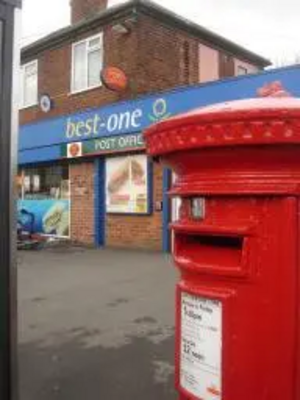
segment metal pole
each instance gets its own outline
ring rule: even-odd
[[[17,311],[16,268],[15,211],[15,194],[14,185],[17,163],[17,117],[18,113],[15,88],[17,84],[16,80],[19,61],[19,52],[16,48],[17,43],[16,32],[16,22],[17,8],[22,4],[17,0],[0,0],[0,27],[1,31],[0,40],[1,57],[0,62],[0,400],[16,400],[18,396],[17,389]]]

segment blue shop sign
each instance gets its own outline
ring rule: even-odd
[[[153,98],[139,100],[132,102],[119,103],[111,106],[102,107],[99,109],[90,109],[83,112],[22,126],[20,130],[20,137],[19,150],[24,150],[66,143],[82,141],[98,138],[139,132],[150,124],[170,116],[175,113],[174,106],[171,113],[168,108],[168,99],[164,97]]]
[[[300,66],[271,70],[258,74],[229,79],[175,90],[152,96],[143,97],[137,100],[118,103],[96,109],[90,109],[77,113],[22,126],[20,130],[19,147],[19,162],[22,163],[43,161],[60,158],[60,152],[59,145],[74,142],[80,142],[93,139],[130,133],[139,132],[155,122],[186,111],[218,102],[248,98],[257,97],[257,91],[265,85],[278,80],[286,90],[295,96],[300,96]]]

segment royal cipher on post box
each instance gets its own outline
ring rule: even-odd
[[[226,103],[201,109],[157,124],[145,132],[148,154],[160,159],[164,165],[171,168],[177,177],[170,194],[181,198],[180,218],[171,225],[175,235],[174,260],[181,274],[176,297],[176,384],[181,400],[300,400],[300,202],[300,100],[292,98],[260,98]]]

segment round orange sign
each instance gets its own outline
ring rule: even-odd
[[[74,144],[71,144],[69,148],[69,152],[72,157],[75,157],[79,155],[80,151],[80,146],[76,143],[72,143]]]
[[[128,79],[126,75],[120,68],[114,67],[107,67],[102,71],[101,75],[101,79],[103,83],[108,89],[119,92],[123,91],[127,88],[128,84]]]

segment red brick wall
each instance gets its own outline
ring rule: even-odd
[[[54,102],[54,107],[46,116],[37,106],[28,108],[20,111],[20,121],[21,125],[44,119],[75,112],[90,107],[98,107],[102,105],[133,98],[141,94],[150,93],[167,89],[182,85],[198,83],[198,41],[180,32],[176,32],[156,22],[151,18],[140,16],[136,25],[132,22],[132,32],[128,35],[119,35],[108,28],[104,28],[104,62],[105,66],[113,65],[121,67],[130,79],[129,89],[125,93],[119,94],[110,91],[104,87],[94,89],[75,94],[70,94],[71,76],[71,62],[72,44],[85,38],[100,33],[103,29],[91,30],[88,34],[77,36],[72,42],[42,53],[38,59],[38,81],[39,93],[48,93]]]
[[[106,234],[106,242],[108,246],[132,248],[141,248],[155,250],[162,250],[162,212],[153,210],[153,215],[147,216],[137,216],[107,215]],[[157,201],[162,201],[162,168],[159,164],[155,163],[153,167],[154,168],[153,175],[153,205]]]
[[[71,203],[71,241],[94,245],[94,218],[95,214],[94,205],[94,166],[93,162],[85,162],[70,163]],[[148,216],[113,215],[107,214],[106,219],[106,245],[114,247],[139,248],[158,250],[162,250],[162,211],[156,211],[154,206],[153,214]],[[162,201],[163,196],[162,189],[163,185],[162,180],[162,167],[158,164],[154,162],[153,169],[153,207],[157,201]]]
[[[137,90],[139,94],[159,91],[183,85],[198,83],[199,58],[198,55],[198,40],[181,32],[166,26],[149,17],[141,16],[138,21],[137,32],[138,64],[136,74],[136,80]]]
[[[94,207],[94,162],[83,162],[70,164],[70,169],[69,171],[71,187],[71,237],[72,241],[88,244],[94,244],[94,214],[95,216]]]
[[[107,0],[72,0],[70,1],[71,9],[71,20],[72,24],[76,23],[84,19],[89,18],[95,14],[95,13],[100,11],[106,8],[107,6]]]
[[[31,107],[20,111],[20,121],[21,125],[58,116],[76,112],[91,107],[99,107],[102,105],[124,100],[133,97],[130,91],[120,94],[111,91],[102,86],[98,88],[81,92],[76,94],[71,94],[71,69],[72,47],[72,43],[66,43],[65,45],[45,52],[40,55],[38,61],[38,89],[39,93],[48,93],[54,102],[54,107],[49,113],[45,114],[41,111],[38,106]],[[104,66],[113,65],[120,66],[129,77],[135,77],[136,66],[137,62],[136,49],[136,32],[121,37],[114,33],[107,27],[104,31]],[[98,28],[84,35],[79,36],[74,39],[73,43],[101,32],[104,30]]]

